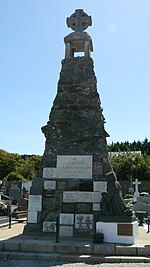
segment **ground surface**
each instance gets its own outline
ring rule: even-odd
[[[0,260],[0,267],[61,267],[59,266],[64,267],[150,267],[150,263],[116,263],[110,264],[112,263],[93,264],[77,263],[67,263],[59,262],[41,261],[36,262],[34,261],[16,260],[10,260],[4,261],[6,260]]]

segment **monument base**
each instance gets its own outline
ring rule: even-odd
[[[138,234],[138,222],[136,221],[131,223],[112,222],[97,222],[96,225],[96,231],[99,232],[103,232],[104,234],[104,242],[118,243],[123,244],[134,244],[137,242]]]

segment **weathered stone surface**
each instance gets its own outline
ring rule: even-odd
[[[60,236],[73,236],[77,234],[92,233],[95,219],[95,215],[97,211],[93,211],[93,203],[96,203],[97,207],[101,197],[99,191],[93,187],[93,181],[105,181],[105,175],[111,168],[108,157],[106,137],[109,136],[104,127],[105,119],[102,112],[103,112],[99,95],[97,91],[97,82],[94,70],[93,61],[90,57],[90,51],[93,50],[91,37],[83,30],[90,24],[90,20],[81,9],[75,11],[75,15],[68,19],[68,25],[75,27],[75,33],[67,35],[65,39],[66,50],[65,59],[62,60],[62,67],[58,83],[57,92],[52,108],[49,115],[49,119],[46,125],[42,127],[42,131],[46,138],[45,149],[37,179],[33,183],[31,190],[31,195],[42,195],[42,209],[41,213],[40,230],[43,226],[43,221],[55,222],[61,213],[74,214],[75,221],[73,226],[61,225],[60,232]],[[74,57],[74,52],[84,52],[84,57]],[[73,159],[77,158],[79,162],[73,166]],[[68,159],[67,163],[61,159]],[[30,228],[28,224],[26,228]],[[30,224],[32,229],[33,224]],[[83,158],[86,160],[83,162]],[[62,161],[64,165],[61,165]]]
[[[108,160],[106,138],[108,135],[104,128],[104,118],[102,114],[102,109],[100,105],[100,100],[96,86],[96,79],[93,67],[93,61],[91,58],[79,57],[78,58],[64,59],[62,62],[62,68],[58,85],[58,90],[49,118],[48,124],[41,128],[46,138],[46,145],[43,157],[43,167],[47,167],[46,164],[49,166],[48,162],[56,161],[58,155],[94,155],[94,173],[103,175],[110,170],[110,166]]]

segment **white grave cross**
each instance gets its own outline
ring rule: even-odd
[[[139,197],[138,185],[140,185],[142,183],[137,180],[139,179],[135,179],[135,182],[132,183],[135,185],[135,189],[134,196],[135,198]]]

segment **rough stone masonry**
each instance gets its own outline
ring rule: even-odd
[[[105,120],[103,114],[99,95],[97,91],[97,80],[94,72],[93,61],[89,54],[93,51],[92,39],[85,30],[89,26],[91,26],[92,22],[91,17],[86,14],[82,9],[77,9],[67,20],[67,25],[75,31],[71,33],[64,38],[65,46],[65,57],[62,61],[62,67],[58,84],[56,97],[49,115],[49,119],[46,126],[41,127],[46,139],[44,154],[38,176],[33,182],[29,198],[28,221],[25,232],[37,231],[49,233],[51,235],[55,235],[56,231],[56,221],[59,221],[59,236],[64,236],[68,237],[77,236],[91,236],[95,223],[96,217],[100,210],[100,206],[101,192],[106,191],[106,186],[105,175],[111,168],[108,157],[106,137],[109,136],[104,127]],[[75,53],[79,53],[77,57]]]

